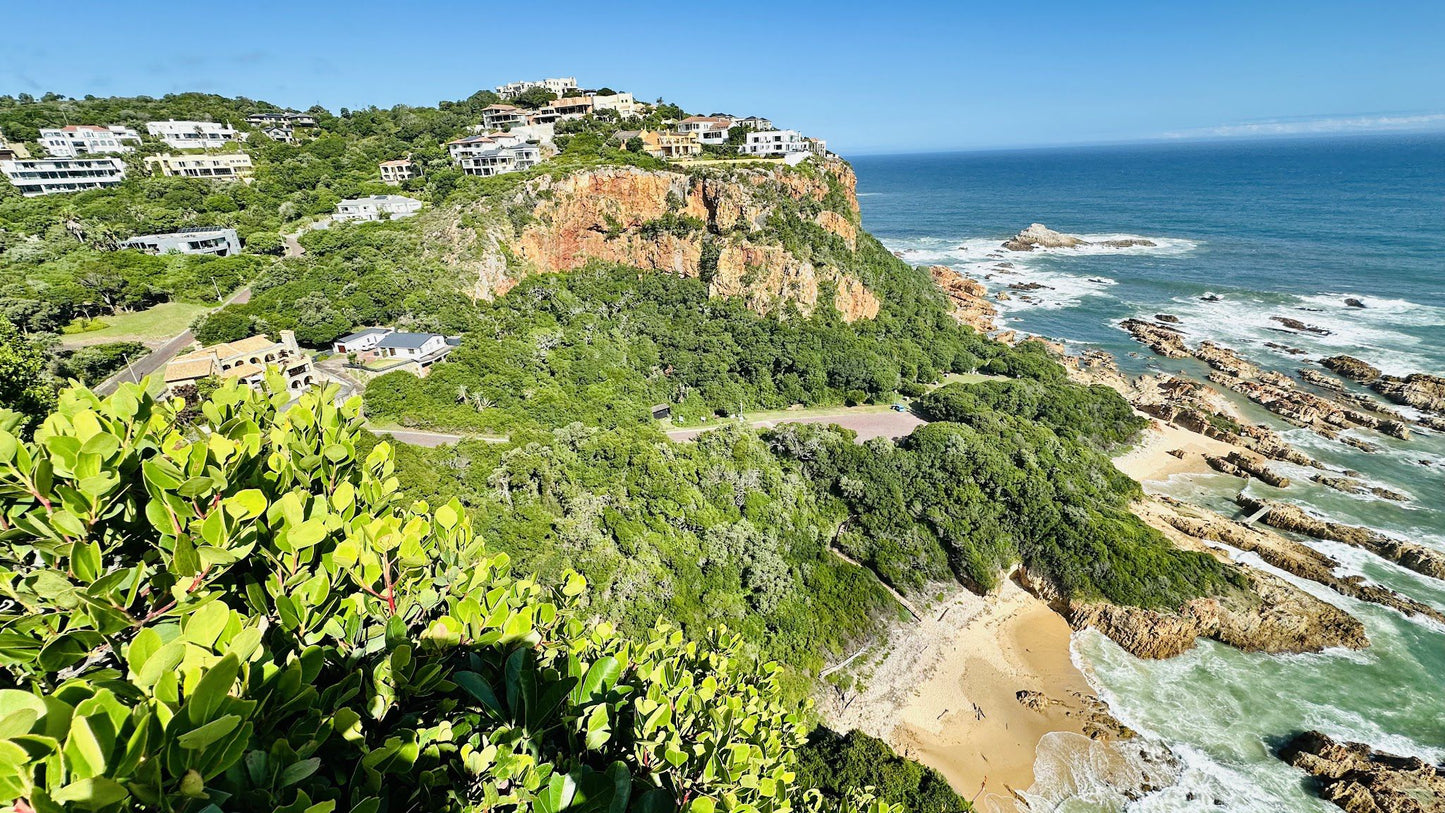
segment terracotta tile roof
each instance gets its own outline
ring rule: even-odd
[[[165,372],[165,380],[168,384],[180,381],[188,381],[206,377],[211,374],[214,362],[212,358],[208,357],[185,360],[176,360],[167,365]]]
[[[221,372],[222,377],[235,378],[245,378],[259,373],[263,373],[265,368],[263,366],[246,362],[248,363],[239,364]]]
[[[409,166],[412,162],[408,159],[396,159],[388,161],[381,162],[380,166],[389,167]]]
[[[213,350],[217,356],[223,359],[245,354],[263,351],[272,348],[278,344],[263,335],[258,335],[228,343],[217,345],[209,349]]]

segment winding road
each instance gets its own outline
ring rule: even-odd
[[[145,356],[134,361],[112,376],[99,383],[93,389],[96,393],[103,396],[111,394],[125,381],[136,381],[160,369],[195,340],[191,330],[187,329],[158,346]],[[244,304],[250,301],[251,291],[248,285],[239,289],[212,311],[234,304]]]

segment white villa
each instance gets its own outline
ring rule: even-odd
[[[333,219],[343,221],[371,222],[386,219],[398,219],[414,215],[421,210],[422,201],[398,195],[375,195],[357,199],[348,199],[340,201]]]
[[[755,156],[786,156],[797,153],[811,153],[826,152],[825,142],[815,139],[808,139],[795,130],[767,130],[748,132],[744,145],[739,146],[741,154]]]
[[[158,172],[167,177],[190,177],[231,180],[244,180],[251,175],[253,167],[250,157],[243,153],[213,153],[204,155],[188,154],[176,155],[166,154],[147,157],[145,161],[153,173]]]
[[[500,132],[466,137],[447,143],[448,152],[465,174],[487,177],[525,169],[535,166],[541,161],[541,149],[538,145],[524,141],[518,134]]]
[[[541,87],[551,92],[560,98],[570,91],[579,90],[575,77],[561,77],[530,81],[518,81],[496,87],[496,92],[504,99],[511,99],[533,88]]]
[[[624,118],[635,116],[641,113],[643,105],[638,104],[634,99],[632,94],[623,92],[610,95],[598,95],[594,94],[590,96],[593,106],[595,110],[609,109],[616,110],[619,115]]]
[[[39,130],[40,142],[49,156],[59,158],[73,158],[88,154],[104,154],[125,153],[134,150],[125,141],[140,142],[140,136],[135,130],[122,126],[103,127],[94,125],[70,125],[60,128]]]
[[[409,158],[380,162],[379,167],[381,180],[388,185],[398,186],[404,181],[417,177],[417,173],[413,163]]]
[[[511,126],[524,125],[528,123],[527,113],[517,106],[505,104],[493,104],[481,110],[483,127],[489,130],[500,130]]]
[[[174,149],[214,149],[235,141],[244,141],[249,134],[235,130],[231,125],[205,121],[185,121],[169,120],[158,122],[148,122],[146,126],[149,134],[160,137],[167,145]]]
[[[695,133],[700,144],[705,145],[720,146],[726,144],[734,121],[730,117],[720,116],[690,116],[678,122],[675,127],[675,131],[682,134]]]
[[[390,327],[370,327],[339,338],[332,345],[336,354],[355,354],[357,363],[395,360],[395,364],[385,364],[371,368],[374,373],[400,370],[424,377],[434,364],[446,358],[461,343],[458,338],[449,339],[439,334],[398,331]]]
[[[241,252],[241,243],[234,228],[189,228],[173,233],[142,235],[135,236],[120,243],[120,248],[136,249],[152,254],[178,253],[199,255],[230,256]]]
[[[97,158],[43,159],[17,159],[0,161],[0,172],[27,197],[104,188],[119,185],[125,179],[125,165],[122,159],[112,157]]]
[[[280,113],[258,113],[250,115],[246,118],[247,123],[259,126],[314,127],[319,124],[313,115],[291,112],[282,112]]]

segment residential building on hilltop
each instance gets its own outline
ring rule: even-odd
[[[498,132],[489,134],[470,136],[447,143],[448,152],[465,174],[487,177],[527,169],[541,162],[541,149],[538,145],[525,141],[515,133]]]
[[[312,115],[293,112],[281,112],[279,113],[257,113],[248,116],[246,120],[249,124],[260,126],[313,127],[318,125],[316,118]]]
[[[188,154],[177,155],[165,154],[147,157],[145,161],[153,173],[158,172],[167,177],[190,177],[229,180],[244,180],[250,177],[253,167],[250,157],[243,153],[217,153],[204,155]]]
[[[575,77],[563,77],[531,81],[518,81],[495,87],[497,94],[504,99],[512,99],[533,88],[544,88],[560,98],[570,91],[578,91],[578,86]]]
[[[355,354],[356,366],[366,365],[373,374],[403,370],[425,378],[433,365],[445,359],[460,343],[459,338],[448,338],[439,334],[398,331],[390,327],[366,328],[335,340],[332,348],[336,354]]]
[[[553,100],[542,106],[534,113],[527,117],[530,123],[541,124],[554,123],[559,120],[576,119],[581,118],[593,111],[593,103],[591,99],[586,97],[572,97]]]
[[[2,132],[0,132],[0,161],[19,160],[29,159],[31,157],[28,151],[24,145],[19,143],[12,143],[7,140]]]
[[[119,247],[139,250],[152,254],[180,253],[197,255],[230,256],[241,252],[241,244],[235,229],[227,228],[190,228],[171,233],[134,236],[120,243]]]
[[[754,116],[751,116],[735,120],[734,125],[740,127],[747,129],[762,131],[775,129],[772,121],[766,118]]]
[[[505,104],[493,104],[481,110],[483,127],[489,130],[500,130],[508,127],[528,124],[527,113],[517,106]]]
[[[741,154],[760,157],[771,156],[785,156],[796,153],[814,153],[817,147],[795,130],[767,130],[747,133],[746,140],[739,148]]]
[[[141,137],[135,130],[121,126],[105,127],[93,125],[68,125],[61,128],[41,129],[39,133],[41,145],[51,157],[72,158],[88,154],[110,154],[131,152],[133,148],[123,142],[132,141],[139,143]]]
[[[678,122],[675,126],[676,133],[695,133],[700,144],[704,145],[721,146],[727,143],[733,121],[730,117],[714,116],[690,116]]]
[[[373,195],[365,198],[341,200],[333,219],[341,221],[371,222],[386,219],[398,219],[415,215],[422,207],[421,201],[400,195]]]
[[[642,112],[643,105],[636,102],[631,93],[616,93],[609,95],[591,95],[591,99],[594,110],[611,109],[616,111],[621,117],[626,118],[638,115]]]
[[[381,179],[386,184],[396,186],[407,180],[417,177],[417,173],[413,162],[408,158],[381,162],[379,166]]]
[[[172,391],[181,386],[194,384],[210,376],[234,379],[253,387],[263,385],[267,369],[273,367],[279,370],[286,380],[287,391],[295,397],[317,381],[310,358],[300,351],[293,331],[281,330],[281,341],[275,343],[262,334],[232,342],[215,345],[176,357],[166,366],[165,379],[168,390]]]
[[[357,353],[358,355],[374,351],[382,338],[393,332],[395,328],[385,327],[370,327],[347,335],[335,340],[333,344],[333,351],[337,354]]]
[[[160,137],[167,145],[174,149],[217,149],[231,142],[246,140],[248,134],[236,130],[229,125],[206,121],[185,121],[170,120],[146,123],[148,134]]]
[[[261,133],[271,139],[278,142],[292,144],[296,143],[296,140],[293,128],[289,126],[279,125],[263,127]]]
[[[125,179],[125,165],[122,159],[112,157],[97,158],[43,159],[17,159],[0,161],[0,172],[27,197],[112,187],[120,184]]]
[[[697,156],[702,153],[702,146],[696,132],[681,133],[662,131],[643,131],[639,134],[644,146],[644,151],[656,157],[672,160]]]

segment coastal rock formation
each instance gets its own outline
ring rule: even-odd
[[[1261,374],[1258,367],[1246,360],[1233,349],[1206,341],[1200,343],[1192,354],[1212,368],[1231,376],[1251,378]]]
[[[1066,600],[1057,586],[1020,568],[1019,583],[1052,605],[1066,618],[1074,629],[1095,628],[1138,658],[1157,659],[1171,658],[1193,648],[1200,637],[1210,638],[1243,650],[1276,653],[1318,652],[1330,647],[1363,648],[1369,644],[1362,625],[1353,617],[1269,574],[1246,568],[1249,587],[1233,595],[1192,599],[1173,612],[1101,602],[1083,602]]]
[[[1177,324],[1181,321],[1178,317],[1168,314],[1155,314],[1155,320],[1159,322],[1170,324]]]
[[[1186,358],[1192,355],[1183,340],[1183,336],[1177,329],[1134,318],[1123,320],[1121,326],[1136,340],[1147,346],[1157,354],[1171,358]]]
[[[1380,377],[1380,370],[1359,359],[1346,355],[1338,355],[1320,360],[1321,365],[1342,376],[1360,383],[1368,383]]]
[[[792,203],[804,203],[810,211],[826,201],[842,199],[847,202],[810,213],[811,223],[838,237],[849,251],[856,250],[860,236],[855,176],[845,161],[830,159],[811,162],[805,170],[778,165],[687,173],[616,166],[534,177],[503,199],[489,198],[431,219],[439,225],[427,231],[426,249],[463,273],[475,274],[474,297],[489,298],[506,292],[526,273],[571,271],[593,262],[615,263],[668,274],[707,279],[712,295],[740,297],[761,313],[792,303],[806,314],[820,307],[833,307],[848,321],[875,317],[881,304],[874,293],[836,261],[797,256],[763,229],[774,215],[797,216]]]
[[[1368,528],[1325,521],[1309,515],[1297,506],[1276,501],[1263,500],[1241,493],[1234,499],[1249,516],[1264,511],[1260,520],[1273,527],[1322,539],[1334,540],[1370,551],[1376,555],[1433,578],[1445,580],[1445,555],[1418,544],[1395,539]]]
[[[1293,575],[1324,585],[1343,595],[1389,607],[1409,616],[1424,616],[1445,623],[1445,614],[1429,605],[1367,581],[1361,576],[1336,576],[1339,561],[1307,545],[1272,532],[1231,520],[1211,511],[1194,507],[1169,497],[1158,497],[1142,505],[1136,512],[1154,527],[1168,526],[1192,538],[1224,544],[1241,551],[1254,553],[1267,563]]]
[[[987,300],[988,292],[981,282],[959,274],[946,266],[934,265],[927,269],[933,282],[947,295],[951,302],[953,315],[959,321],[985,333],[995,330],[994,320],[998,310]]]
[[[1294,736],[1279,752],[1279,757],[1287,763],[1312,775],[1320,781],[1320,797],[1351,813],[1437,813],[1445,809],[1445,766],[1432,765],[1416,757],[1403,757],[1380,752],[1364,744],[1336,741],[1316,730]]]
[[[1224,456],[1206,455],[1206,461],[1213,468],[1224,473],[1246,478],[1252,477],[1270,485],[1281,488],[1289,487],[1290,482],[1288,478],[1272,470],[1262,459],[1234,450]]]
[[[1346,493],[1355,494],[1371,494],[1380,498],[1395,501],[1407,501],[1406,495],[1378,486],[1369,486],[1362,482],[1353,478],[1332,476],[1320,473],[1313,476],[1312,481],[1333,489]]]
[[[1092,243],[1076,236],[1061,233],[1050,229],[1039,223],[1034,223],[1003,243],[1003,248],[1013,251],[1032,251],[1038,248],[1070,248],[1093,245],[1115,248],[1154,247],[1157,243],[1144,238],[1124,238],[1104,240]]]
[[[1294,331],[1312,333],[1318,335],[1331,335],[1332,331],[1314,325],[1310,325],[1289,317],[1275,316],[1271,316],[1271,320],[1281,324]]]
[[[1160,375],[1141,377],[1129,388],[1115,387],[1136,408],[1148,415],[1199,434],[1245,448],[1267,458],[1318,468],[1321,464],[1290,446],[1275,432],[1266,427],[1240,423],[1240,417],[1226,398],[1212,388],[1193,380],[1177,376]]]
[[[1002,244],[1004,248],[1013,251],[1032,251],[1037,248],[1066,248],[1087,245],[1087,241],[1077,237],[1056,232],[1039,223],[1034,223]]]
[[[1345,306],[1356,308],[1365,308],[1366,304],[1358,298],[1351,298],[1353,297],[1344,299]]]

